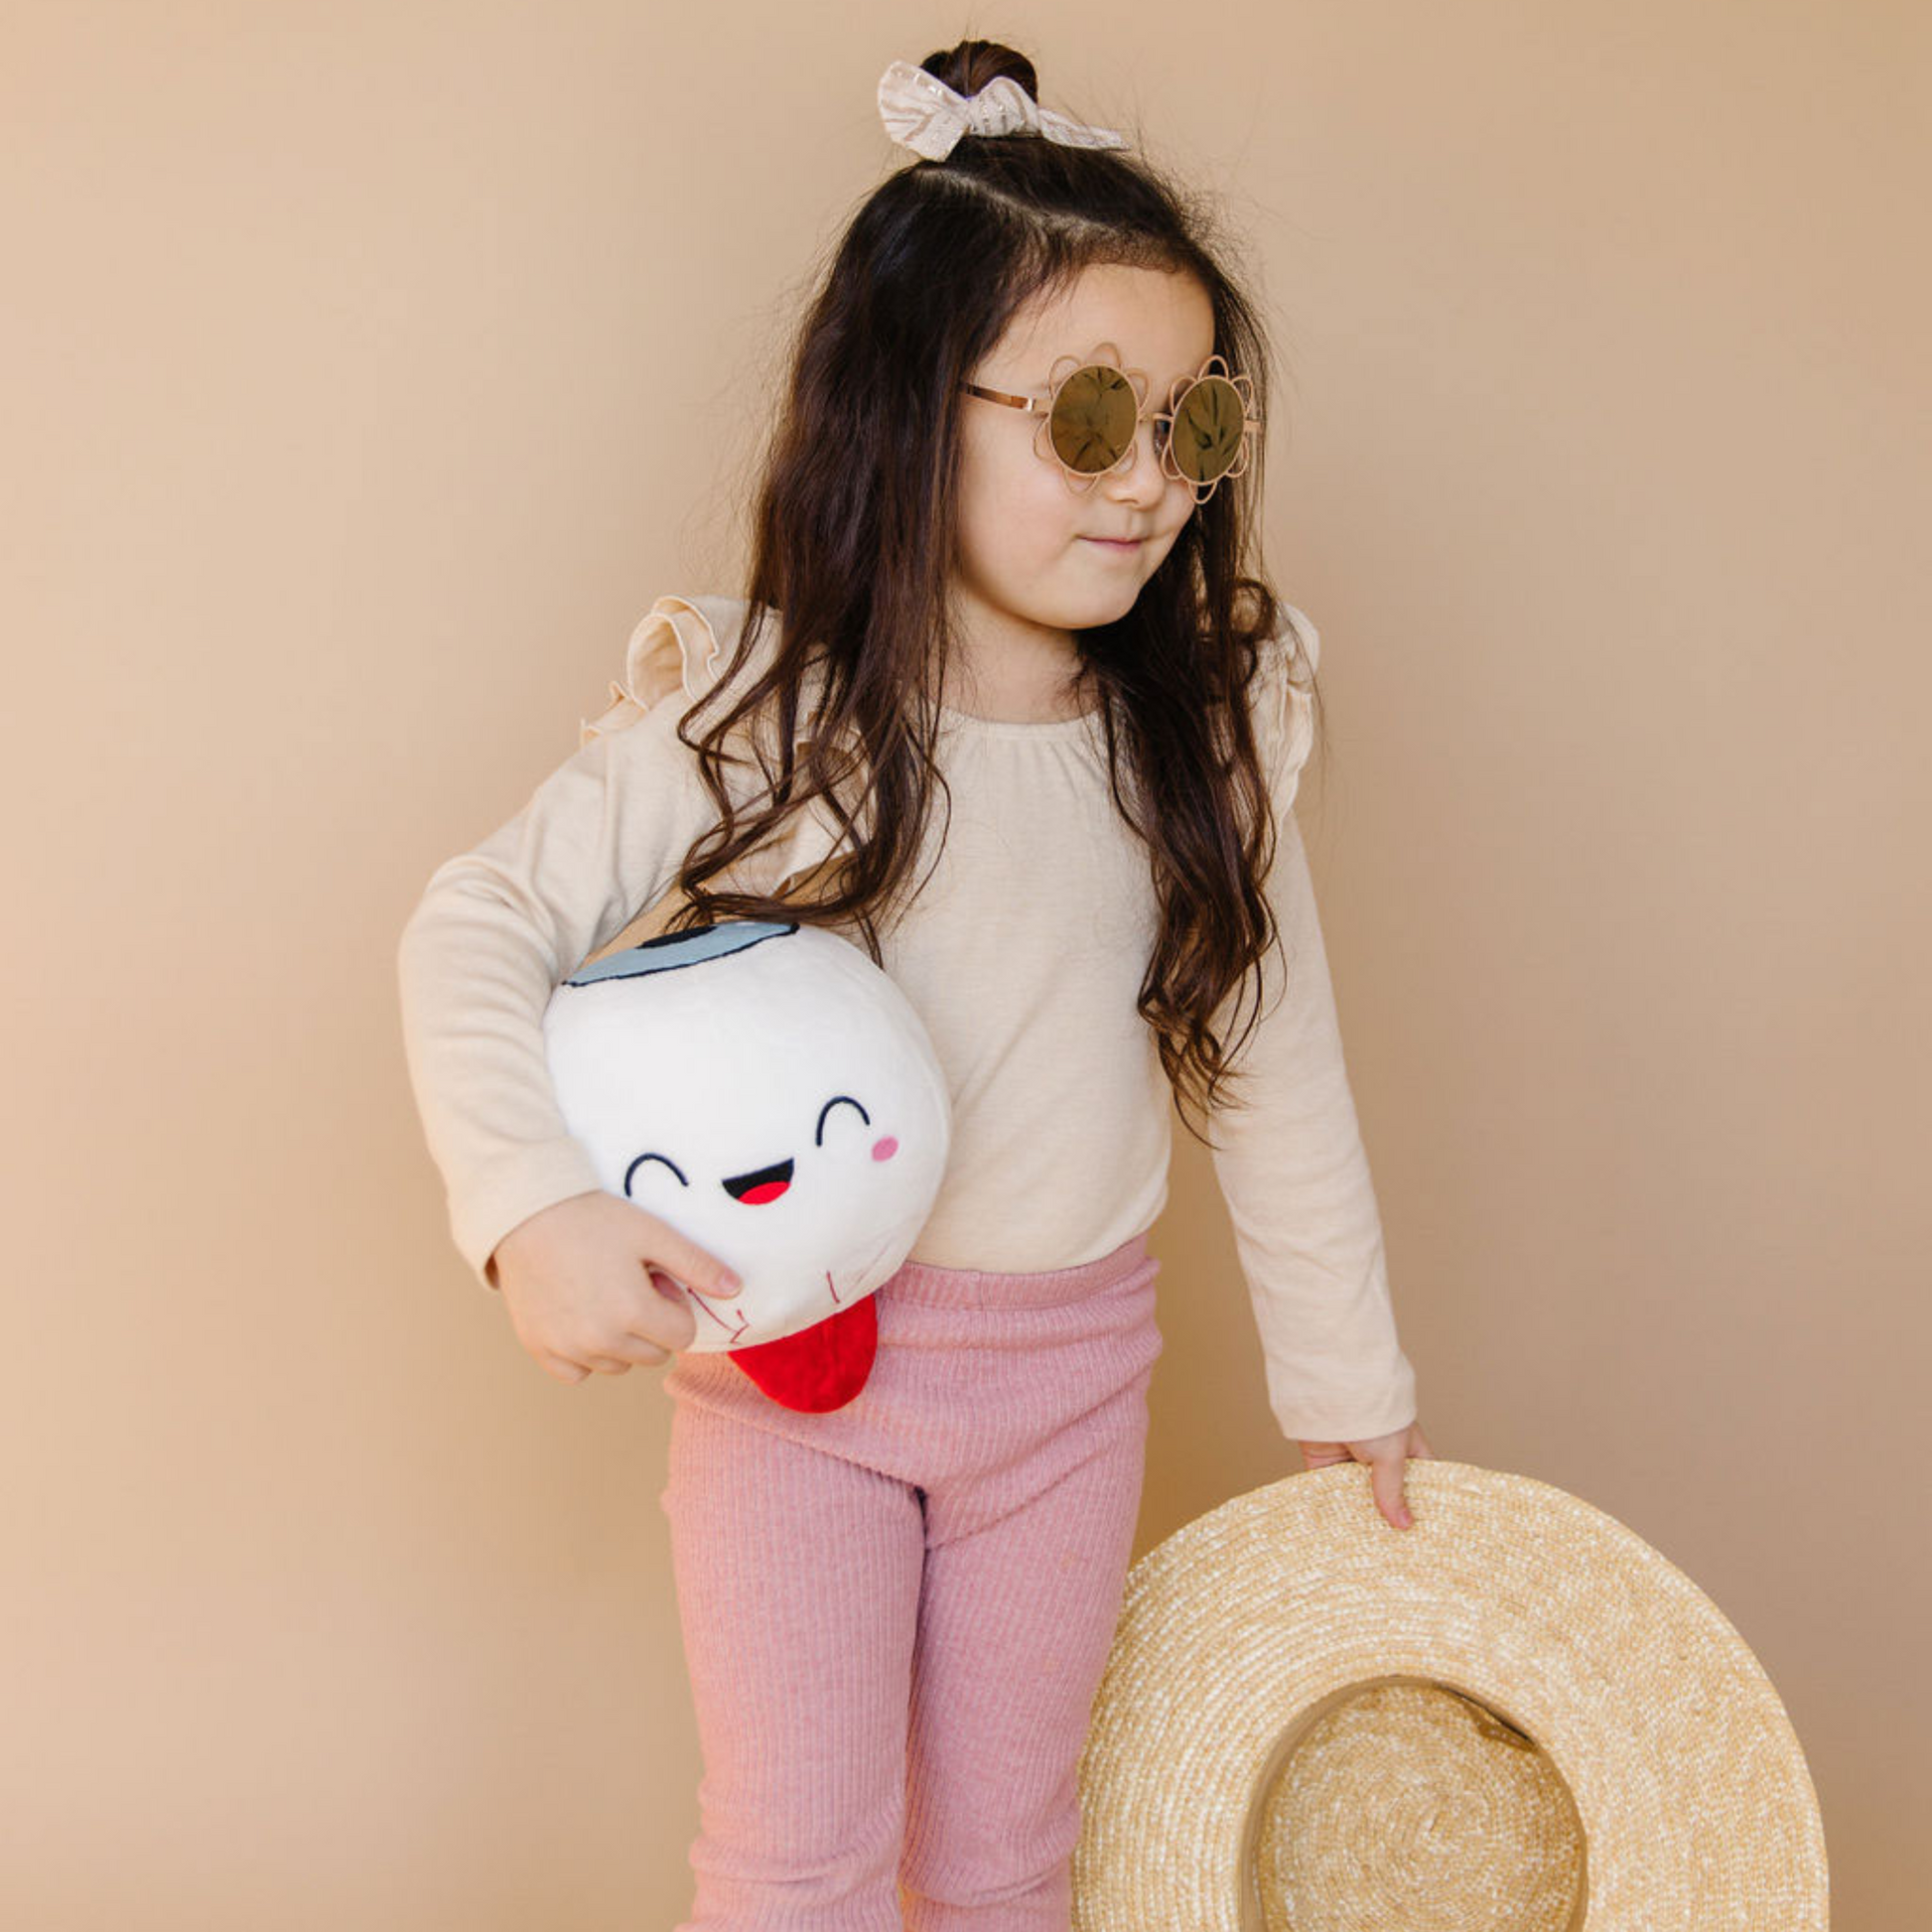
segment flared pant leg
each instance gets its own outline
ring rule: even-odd
[[[985,1526],[928,1545],[915,1647],[907,1766],[907,1820],[901,1868],[906,1932],[1069,1932],[1071,1863],[1080,1829],[1076,1768],[1117,1625],[1142,1493],[1148,1417],[1145,1373],[1080,1423],[1088,1453],[1027,1504]]]
[[[816,1416],[782,1410],[720,1355],[681,1357],[665,1381],[677,1400],[665,1492],[684,1640],[704,1757],[693,1910],[676,1932],[1068,1932],[1071,1859],[1078,1837],[1077,1764],[1117,1621],[1142,1493],[1151,1371],[1162,1344],[1152,1316],[1155,1264],[1139,1236],[1113,1255],[1069,1270],[1014,1276],[909,1266],[881,1290],[881,1348],[869,1386],[846,1409]]]
[[[924,1556],[922,1509],[916,1490],[889,1475],[702,1409],[684,1407],[673,1417],[672,1477],[664,1492],[683,1638],[704,1761],[699,1791],[700,1831],[689,1852],[697,1892],[684,1932],[900,1932],[897,1872],[902,1837],[907,1705]]]

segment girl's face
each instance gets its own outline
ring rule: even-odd
[[[1035,453],[1038,415],[967,395],[963,400],[958,551],[954,574],[954,602],[966,636],[980,650],[1066,643],[1065,633],[1120,620],[1167,554],[1195,505],[1190,487],[1166,476],[1155,454],[1153,422],[1140,424],[1132,462],[1076,492],[1054,462]],[[1111,264],[1088,267],[1064,295],[1017,313],[1000,343],[968,379],[1009,393],[1044,395],[1052,366],[1063,354],[1086,359],[1101,342],[1118,345],[1124,365],[1148,372],[1148,407],[1164,404],[1174,377],[1194,375],[1214,348],[1213,313],[1206,290],[1188,274]],[[1126,547],[1099,539],[1139,539]]]

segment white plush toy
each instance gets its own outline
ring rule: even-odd
[[[764,1392],[788,1408],[819,1412],[841,1407],[864,1387],[876,1350],[875,1291],[901,1267],[929,1213],[946,1167],[951,1124],[946,1082],[924,1027],[898,987],[858,947],[820,926],[739,919],[667,934],[601,959],[557,987],[543,1021],[547,1057],[564,1122],[590,1152],[604,1186],[661,1218],[740,1275],[739,1294],[716,1302],[684,1289],[697,1324],[692,1351],[726,1351]]]

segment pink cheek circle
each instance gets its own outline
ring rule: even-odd
[[[895,1137],[887,1136],[878,1141],[872,1149],[872,1158],[877,1162],[883,1162],[892,1159],[898,1149],[898,1143]]]

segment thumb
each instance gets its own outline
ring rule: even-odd
[[[671,1230],[671,1240],[658,1244],[659,1252],[652,1258],[658,1267],[693,1292],[713,1297],[735,1296],[743,1285],[740,1278],[714,1256]]]

